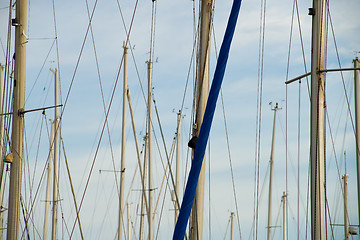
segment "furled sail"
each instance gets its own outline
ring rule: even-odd
[[[196,145],[193,159],[181,207],[180,211],[173,235],[173,239],[176,240],[184,239],[185,232],[193,203],[199,176],[205,152],[211,126],[219,93],[223,79],[228,58],[230,48],[241,4],[241,0],[234,0],[233,3],[223,41],[220,50],[218,59],[215,70],[214,76],[210,90],[204,115],[198,139]]]

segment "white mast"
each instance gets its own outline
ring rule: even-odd
[[[19,229],[20,202],[22,171],[23,148],[24,126],[24,119],[25,91],[25,81],[26,59],[27,27],[27,0],[18,0],[16,3],[16,17],[13,21],[13,25],[15,26],[15,61],[14,78],[13,101],[13,112],[12,133],[11,152],[13,155],[13,160],[11,166],[10,178],[9,199],[8,221],[7,234],[7,240],[13,240],[18,239]]]
[[[311,172],[311,240],[322,240],[325,238],[324,231],[325,218],[324,209],[324,145],[324,92],[324,80],[325,76],[324,72],[319,70],[324,70],[325,44],[325,0],[313,0],[313,8],[311,8],[309,14],[312,15],[312,30],[311,63],[311,128],[310,132],[311,138],[310,150]]]
[[[43,236],[43,240],[46,240],[47,238],[48,221],[49,209],[50,202],[51,182],[52,171],[53,159],[53,145],[54,139],[55,127],[56,127],[54,122],[52,122],[51,127],[50,146],[50,150],[48,163],[47,176],[47,186],[46,191],[45,210],[44,221]]]
[[[149,240],[153,240],[153,217],[152,219],[153,211],[153,195],[152,174],[152,64],[151,60],[147,62],[148,66],[148,140],[148,150],[147,148],[148,156],[148,165],[149,197],[149,211],[148,215],[149,229],[149,233],[148,231],[149,236],[148,238]]]
[[[210,46],[211,25],[212,17],[212,0],[201,0],[200,21],[200,33],[199,48],[197,68],[196,95],[196,120],[193,130],[193,137],[198,137],[198,136],[202,122],[208,96],[209,86],[209,66],[210,56],[209,58]],[[205,174],[205,161],[203,161],[202,168],[199,176],[192,213],[190,227],[190,240],[202,240],[203,230],[203,213]]]
[[[176,177],[175,196],[175,225],[178,217],[179,211],[178,203],[177,205],[176,203],[176,196],[177,196],[179,200],[180,192],[180,146],[181,140],[180,142],[181,130],[181,119],[182,115],[181,116],[181,110],[177,115],[177,126],[176,139],[177,143],[176,152]]]
[[[268,209],[268,216],[267,235],[267,240],[270,240],[271,236],[271,214],[272,196],[272,182],[273,168],[274,150],[275,136],[276,118],[276,114],[278,109],[279,111],[278,104],[277,102],[275,106],[272,110],[274,111],[274,120],[273,125],[272,142],[270,159],[270,166],[269,185],[269,190]]]
[[[119,207],[119,217],[118,224],[119,222],[118,231],[118,240],[121,240],[122,231],[123,217],[124,208],[123,210],[124,203],[123,205],[124,192],[125,170],[125,148],[126,128],[125,129],[126,121],[126,106],[127,84],[127,70],[128,62],[127,64],[128,52],[127,54],[128,49],[124,44],[124,71],[123,92],[123,105],[122,126],[122,136],[121,157],[121,163],[120,182],[120,186]]]
[[[355,70],[354,72],[354,76],[355,106],[355,124],[356,132],[355,136],[356,140],[356,153],[357,173],[357,182],[358,202],[358,214],[359,224],[360,222],[360,128],[359,105],[359,70]],[[353,62],[354,62],[354,68],[359,68],[359,61],[357,57],[356,57]]]
[[[143,238],[144,219],[145,212],[145,208],[146,200],[144,196],[145,193],[146,195],[146,186],[147,168],[147,160],[148,160],[147,156],[147,152],[148,140],[147,136],[145,136],[145,144],[143,170],[142,181],[144,182],[144,186],[142,188],[143,193],[141,199],[141,206],[140,221],[140,225],[139,240],[142,240]]]
[[[4,186],[5,176],[5,171],[4,158],[5,151],[4,130],[4,116],[0,116],[0,177],[1,181],[0,194],[0,240],[2,240],[3,232],[3,208],[2,210],[3,202],[3,198],[4,190],[5,184]],[[4,91],[4,66],[0,64],[0,114],[4,114],[4,105],[3,101]]]
[[[349,240],[349,226],[348,209],[348,173],[347,175],[345,171],[345,174],[343,174],[342,178],[344,182],[343,184],[344,188],[344,228],[345,240]]]
[[[234,212],[231,212],[231,232],[230,239],[233,240],[234,238]]]
[[[60,129],[59,124],[59,108],[55,107],[55,117],[54,121],[55,129],[53,145],[54,153],[54,165],[53,186],[53,205],[52,226],[52,240],[56,240],[57,222],[57,216],[58,194],[58,177],[59,171],[58,167],[59,165],[58,161],[59,157],[59,133]],[[54,73],[55,77],[55,106],[59,105],[59,81],[58,72],[55,68],[55,70],[49,69]]]
[[[283,240],[286,240],[287,238],[287,219],[286,221],[287,217],[287,193],[286,195],[284,191],[282,198],[283,206]]]

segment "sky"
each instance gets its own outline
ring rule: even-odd
[[[92,30],[84,41],[89,22],[86,1],[62,1],[28,0],[28,30],[25,110],[54,105],[53,73],[48,69],[59,68],[61,85],[61,102],[67,104],[63,109],[61,133],[78,204],[80,203],[93,160],[94,165],[80,213],[85,239],[114,239],[117,232],[119,172],[121,151],[122,73],[121,61],[126,34],[120,13],[119,5],[128,30],[134,10],[135,1],[98,1],[92,18]],[[274,239],[282,239],[281,197],[287,186],[288,202],[288,225],[289,239],[309,237],[306,219],[309,149],[309,98],[306,79],[286,86],[284,81],[305,73],[297,16],[295,15],[289,55],[289,44],[293,7],[293,1],[266,2],[266,17],[262,95],[259,186],[263,189],[260,199],[259,212],[258,239],[265,239],[266,233],[268,189],[268,171],[273,121],[273,112],[268,102],[278,102],[281,108],[278,112],[275,145],[272,219],[275,231]],[[238,210],[236,209],[224,123],[223,105],[219,98],[210,137],[210,148],[207,153],[204,223],[204,239],[230,239],[228,225],[231,212],[236,212],[235,239],[253,239],[254,183],[260,24],[260,1],[243,1],[232,45],[222,90]],[[160,194],[159,205],[155,214],[155,234],[159,228],[158,239],[171,239],[174,223],[174,208],[166,181],[161,189],[166,161],[166,152],[170,154],[176,130],[176,118],[182,102],[187,78],[189,82],[185,96],[181,134],[181,171],[185,174],[180,180],[184,186],[189,167],[189,150],[186,144],[190,138],[194,73],[192,58],[194,35],[194,14],[198,14],[198,1],[168,1],[158,0],[156,4],[156,16],[153,63],[153,91],[164,137],[165,149],[157,119],[154,117],[153,171],[155,200]],[[353,94],[353,72],[343,72],[344,82],[350,104],[351,116],[348,111],[342,79],[340,73],[328,73],[326,82],[327,108],[329,117],[326,135],[327,196],[332,223],[343,224],[342,198],[338,170],[344,174],[344,152],[346,151],[346,166],[349,177],[349,224],[358,224],[357,209],[354,135],[350,119],[354,117]],[[53,110],[47,110],[44,116],[41,112],[27,113],[25,120],[25,162],[22,194],[27,208],[34,202],[30,232],[33,239],[42,237],[45,191],[46,185],[43,175],[49,150],[50,119],[54,119]],[[130,36],[131,51],[129,55],[128,84],[134,111],[137,139],[142,150],[146,131],[146,108],[140,85],[146,92],[147,86],[146,62],[149,58],[150,46],[152,1],[139,1],[135,14]],[[337,50],[342,67],[351,67],[353,58],[359,54],[360,23],[356,20],[360,3],[356,0],[347,0],[342,2],[330,1],[330,14],[333,27],[328,29],[327,68],[338,68]],[[141,184],[138,171],[134,139],[129,111],[127,113],[125,195],[130,207],[130,213],[133,229],[132,237],[137,236],[139,231]],[[68,238],[75,221],[75,212],[65,162],[64,152],[61,145],[59,191],[61,201],[58,238]],[[211,40],[210,80],[213,74],[216,62],[216,52],[220,47],[232,1],[214,2],[214,34]],[[311,17],[307,15],[312,1],[298,2],[298,10],[307,71],[310,69]],[[5,49],[7,38],[8,1],[0,0],[0,63],[5,64]],[[101,129],[104,125],[104,106],[99,83],[100,78],[106,109],[120,68],[120,74],[108,118],[108,125],[99,143]],[[333,226],[335,240],[343,237],[343,227]],[[73,239],[81,238],[76,224]],[[91,13],[95,2],[89,0],[88,5]],[[286,149],[286,118],[288,144]],[[100,148],[95,159],[96,147]],[[290,57],[287,77],[288,55]],[[95,43],[96,60],[93,39]]]

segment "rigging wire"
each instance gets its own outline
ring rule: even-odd
[[[308,214],[309,216],[310,194],[310,190],[309,192],[310,187],[310,183],[311,175],[310,177],[311,171],[311,167],[310,169],[311,164],[310,159],[310,152],[309,154],[309,158],[308,171],[307,188],[307,198],[306,215],[306,220],[305,235],[305,239],[307,239],[308,229],[308,228],[312,226],[309,226],[309,218]]]
[[[208,153],[208,182],[209,188],[208,193],[208,197],[209,205],[208,203],[209,219],[209,240],[211,240],[211,154],[210,156],[211,150],[211,139],[209,136]]]
[[[31,194],[32,194],[32,190],[34,186],[34,180],[35,178],[37,165],[39,152],[40,147],[40,143],[42,134],[43,124],[45,119],[45,114],[43,113],[42,115],[39,132],[39,136],[38,141],[36,154],[35,161],[35,165],[34,167],[32,180],[29,179],[29,183],[30,193]],[[26,143],[27,158],[26,156],[28,167],[29,172],[28,173],[30,179],[30,173],[29,158],[27,145]],[[26,139],[26,132],[25,135],[25,142],[27,142]],[[30,194],[30,203],[31,201],[31,196]]]
[[[228,229],[231,221],[231,217],[230,217],[227,224],[225,234],[223,239],[225,240],[227,235]]]
[[[54,30],[56,46],[56,50],[57,64],[58,75],[59,85],[60,87],[61,85],[61,77],[60,62],[59,45],[58,41],[57,26],[56,17],[55,4],[55,0],[52,0],[53,12]],[[62,105],[62,91],[61,86],[59,89],[60,98],[60,102]]]
[[[347,130],[348,121],[349,115],[347,114],[344,115],[346,116],[345,123],[344,132],[343,137],[341,151],[345,153],[344,148],[345,150],[345,141]],[[340,201],[340,192],[338,196],[334,196],[334,202],[336,202],[335,206],[335,212],[333,216],[334,216],[334,221],[336,221],[337,214],[338,210],[338,206]],[[345,102],[345,97],[342,102],[341,113],[340,111],[340,116],[342,116],[342,112]],[[337,187],[339,185],[341,189],[342,183],[343,182],[339,181]],[[337,131],[339,130],[340,118],[339,119],[338,125],[337,127]],[[344,196],[343,192],[341,190],[341,195]],[[338,135],[336,131],[335,136],[337,136]],[[339,168],[342,168],[341,163]],[[330,162],[328,167],[329,169],[330,167]],[[344,158],[344,162],[346,163],[345,161],[345,155]],[[345,167],[346,165],[345,163]],[[350,84],[350,81],[349,82]],[[346,170],[345,171],[346,173]]]
[[[29,205],[30,211],[27,218],[30,218],[31,213],[33,216],[34,212],[32,211],[37,199],[38,192],[42,183],[43,178],[46,167],[49,159],[50,154],[50,150],[49,152],[47,160],[43,169],[43,172],[40,179],[38,184],[36,193],[35,194],[34,199],[32,199],[34,183],[35,171],[36,171],[37,161],[40,143],[42,129],[42,125],[45,118],[45,123],[46,121],[46,116],[45,111],[43,111],[41,119],[41,121],[38,121],[38,124],[35,131],[36,132],[39,127],[40,123],[41,123],[37,150],[36,157],[34,172],[33,181],[30,180],[31,174],[30,175],[29,156],[28,143],[27,139],[26,128],[24,128],[25,140],[26,156],[28,171],[30,194]],[[26,178],[24,178],[25,184],[24,182],[25,190],[25,202],[27,201],[26,194],[27,193],[26,188]],[[35,134],[33,135],[33,139],[31,142],[30,149],[32,149],[32,145],[34,142],[35,138]],[[25,165],[25,161],[24,164],[24,172],[26,172]],[[43,103],[43,106],[45,103],[46,97]],[[23,230],[22,235],[25,234]]]
[[[14,62],[10,60],[10,56],[11,52],[10,50],[11,44],[11,32],[12,10],[12,0],[9,0],[9,4],[8,23],[7,42],[6,49],[5,65],[4,88],[4,93],[2,97],[2,102],[5,103],[4,108],[4,112],[10,112],[10,109],[12,105],[12,94],[13,84],[11,84],[12,79],[11,76],[10,70],[13,71],[14,67]],[[6,120],[4,121],[5,127],[10,126],[10,122],[12,118],[11,114],[10,116],[5,118]],[[10,148],[10,138],[8,135],[7,140]],[[6,95],[6,100],[5,98]]]
[[[259,205],[260,205],[263,196],[265,183],[268,177],[270,164],[267,164],[267,167],[264,178],[262,182],[262,184],[260,190]],[[252,224],[249,236],[248,238],[249,240],[252,239],[251,236],[251,231],[253,234],[255,227],[255,221],[253,221]],[[255,214],[257,214],[256,212]]]
[[[332,239],[335,239],[334,236],[333,224],[331,222],[331,217],[330,212],[329,208],[330,210],[328,203],[327,197],[325,194],[325,203],[327,207],[326,208],[327,211],[329,216],[330,225],[331,229]],[[326,236],[327,238],[327,234],[326,232]]]
[[[173,189],[175,189],[175,182],[172,170],[171,169],[171,161],[170,163],[171,152],[175,143],[175,138],[173,138],[172,146],[171,148],[170,155],[168,152],[166,147],[165,140],[159,115],[155,99],[153,97],[153,101],[157,119],[158,120],[159,128],[162,140],[164,147],[166,157],[167,161],[167,167],[165,167],[169,169],[169,172]],[[180,207],[179,198],[175,190],[175,197],[177,206],[180,210]],[[157,139],[154,131],[154,137],[156,141],[157,146],[158,144]],[[163,163],[162,158],[160,153],[160,149],[158,146],[161,161],[163,165]],[[169,188],[170,189],[171,189],[169,185],[169,184],[167,179],[167,184]],[[165,173],[166,175],[166,170]]]
[[[254,192],[254,218],[255,226],[253,234],[253,238],[257,240],[258,238],[258,218],[259,210],[258,212],[259,206],[259,189],[260,167],[260,154],[261,132],[261,125],[262,103],[263,74],[264,47],[266,19],[265,17],[266,15],[266,0],[261,0],[260,26],[259,40],[258,73],[257,100],[256,123],[256,130],[255,153],[255,172],[254,179],[255,177]]]
[[[304,68],[305,72],[307,72],[306,61],[305,57],[303,39],[302,35],[300,17],[297,0],[294,0],[293,2],[291,22],[290,28],[290,32],[288,52],[287,62],[286,77],[286,81],[288,81],[289,77],[290,61],[292,41],[293,28],[295,11],[296,8],[296,12],[299,34],[300,40],[303,60]],[[300,183],[299,171],[300,151],[300,107],[301,85],[301,79],[299,82],[299,97],[298,130],[298,178],[297,183],[298,181],[298,195],[297,199],[298,203],[297,212],[297,238],[299,239],[300,235],[299,228],[299,211]],[[287,95],[288,97],[288,89],[286,85],[286,192],[288,192],[288,176],[287,178],[288,161],[288,108],[287,104],[288,100]],[[306,79],[308,94],[310,100],[310,91],[308,78],[306,75]],[[288,219],[285,220],[288,222]],[[288,230],[287,233],[288,235]]]
[[[301,80],[299,81],[298,90],[298,140],[297,138],[298,142],[297,147],[298,147],[297,152],[298,150],[297,159],[297,183],[297,239],[299,240],[300,235],[300,230],[299,226],[300,222],[300,180],[300,149],[301,123],[301,117],[300,119],[301,113]]]
[[[327,2],[326,6],[327,6],[326,10],[328,11],[328,18],[330,25],[333,38],[334,44],[335,49],[339,68],[341,68],[341,65],[337,43],[335,36],[335,33],[332,21],[328,0],[325,2]],[[351,111],[348,94],[347,95],[346,87],[344,79],[343,73],[344,72],[340,71],[342,86],[343,84],[344,95],[346,100],[348,111],[348,112],[350,116],[351,123],[354,135],[356,134],[354,123]],[[357,154],[360,150],[360,149],[357,149]]]
[[[297,16],[298,27],[300,40],[302,53],[304,68],[305,73],[307,73],[307,66],[306,62],[304,46],[302,34],[301,28],[301,24],[299,11],[298,6],[298,0],[295,0],[295,4]],[[309,99],[310,99],[310,88],[309,83],[308,76],[304,77],[306,78],[307,87]]]
[[[286,106],[285,107],[285,123],[285,166],[285,190],[287,195],[288,193],[288,85],[286,85],[286,98],[285,102]],[[295,4],[296,0],[294,0],[293,3],[292,14],[290,28],[290,32],[289,43],[287,60],[286,77],[286,81],[287,81],[289,77],[290,56],[291,50],[290,52],[292,41],[292,37],[294,18],[294,12]],[[286,226],[288,226],[288,216],[286,216],[286,219],[282,220],[286,222]],[[288,231],[286,231],[286,236],[288,239]],[[286,211],[288,211],[288,204],[286,207]]]
[[[180,112],[182,113],[183,111],[185,100],[186,95],[191,72],[191,69],[193,69],[192,74],[193,72],[192,76],[193,96],[195,93],[195,88],[196,72],[197,74],[196,67],[196,63],[195,58],[197,58],[197,56],[195,56],[196,52],[197,38],[197,34],[199,27],[199,20],[197,24],[196,23],[196,11],[195,2],[194,0],[192,5],[193,19],[193,39],[192,52],[188,69],[188,71],[185,85],[184,92],[181,104]],[[189,148],[187,148],[186,160],[185,165],[184,171],[184,175],[183,190],[185,189],[187,176],[188,172],[188,165],[190,160],[191,162],[191,152]],[[191,139],[191,132],[193,127],[194,121],[195,105],[195,101],[193,97],[190,121],[188,135],[188,139]]]
[[[288,193],[288,85],[286,85],[285,104],[285,189],[287,195]],[[286,215],[286,219],[282,220],[286,222],[286,226],[288,226],[288,214]],[[286,206],[286,211],[288,212],[288,203]],[[286,231],[286,238],[288,238],[288,231]]]
[[[150,51],[149,62],[152,62],[152,59],[154,55],[155,47],[155,36],[156,16],[157,2],[156,0],[152,0],[152,14],[151,25],[150,46]]]
[[[93,169],[95,162],[99,149],[102,138],[106,124],[107,117],[108,117],[113,100],[115,91],[118,81],[121,67],[119,67],[119,70],[117,74],[115,85],[114,85],[109,104],[106,115],[105,121],[103,126],[101,132],[99,140],[94,157],[89,174],[81,199],[79,207],[79,212],[81,209],[82,205],[85,195],[89,182]],[[128,42],[135,14],[137,8],[138,0],[136,0],[131,22],[130,24],[129,33],[128,32],[125,46]],[[73,83],[76,71],[77,70],[75,70],[71,83],[66,99],[64,103],[64,108],[61,114],[61,116],[62,116],[70,93],[71,87]],[[96,6],[98,0],[96,0],[91,16],[92,20]],[[86,32],[86,36],[88,35],[91,20],[90,21]],[[71,233],[70,238],[72,237],[73,232],[75,225],[74,223]],[[81,54],[84,47],[86,37],[85,37],[82,47]],[[81,55],[80,53],[78,61],[76,66],[78,66]],[[124,58],[124,54],[122,57],[121,63],[122,63]]]
[[[47,54],[39,71],[37,77],[36,77],[34,82],[26,98],[25,99],[25,104],[31,95],[32,94],[32,90],[33,91],[36,84],[39,79],[40,75],[41,74],[46,62],[47,62],[49,56],[53,48],[56,41],[57,40],[54,40]]]
[[[222,89],[221,87],[220,92],[221,100],[223,117],[224,123],[225,132],[227,148],[228,155],[230,167],[231,176],[232,180],[232,185],[234,197],[236,212],[236,218],[237,220],[240,237],[241,240],[242,238],[240,223],[240,216],[238,206],[237,196],[233,170],[231,154],[230,147],[230,143],[227,125],[227,122],[226,118],[224,101]],[[218,58],[218,54],[216,42],[215,34],[213,34],[216,59]],[[214,26],[212,23],[213,32],[215,32]],[[210,176],[210,172],[209,170],[209,174]],[[209,177],[209,181],[210,183],[210,179]],[[210,215],[210,210],[209,213]]]
[[[62,116],[64,112],[70,93],[75,77],[80,60],[84,47],[86,39],[88,34],[91,21],[90,19],[90,21],[85,36],[80,52],[76,65],[72,79],[65,100],[64,107],[61,112],[60,117],[60,124],[62,120]],[[87,183],[84,190],[79,208],[79,212],[81,208],[81,207],[88,184],[91,174],[95,161],[99,147],[104,130],[105,126],[105,124],[104,124],[98,145],[95,155],[90,173],[88,179]],[[117,84],[115,84],[110,103],[106,116],[108,116],[108,114],[110,109],[114,94],[115,89]],[[97,0],[96,0],[93,11],[92,10],[91,20],[93,18],[94,12],[96,8]],[[44,175],[44,174],[46,167],[44,167],[40,179],[41,182]],[[77,219],[75,219],[75,223],[74,223],[70,237],[71,238]],[[35,201],[34,199],[32,206],[31,204],[30,214],[32,212]],[[38,187],[35,194],[35,200],[39,190],[39,185]],[[134,18],[134,14],[133,13],[132,21],[130,26],[131,28],[132,24]],[[136,2],[134,13],[135,13],[138,0]],[[117,79],[118,79],[120,72],[120,67],[119,69]],[[129,35],[127,35],[127,40],[128,42]]]
[[[275,225],[272,227],[277,228],[278,227],[277,224],[279,220],[281,211],[282,202],[280,202],[280,205],[278,209],[278,213],[276,218]],[[275,229],[272,234],[271,240],[272,239],[274,239],[275,235],[275,231],[276,233]]]
[[[88,2],[88,0],[86,0],[86,4],[87,12],[90,24],[90,31],[92,42],[97,71],[102,101],[104,114],[106,117],[106,106],[103,89],[101,76],[100,71],[99,63],[97,53],[93,31],[93,30],[90,17],[90,12]],[[120,193],[118,179],[116,170],[114,153],[112,145],[111,137],[110,133],[109,124],[107,120],[106,121],[106,128],[108,136],[110,150],[113,169],[116,188],[118,195],[119,200],[120,198]],[[121,214],[121,218],[123,218],[123,214]],[[121,223],[124,223],[123,219]]]
[[[62,146],[65,161],[66,169],[67,171],[72,194],[75,208],[76,212],[77,215],[78,215],[78,208],[76,200],[76,197],[73,185],[71,176],[69,167],[67,158],[65,149],[64,142],[62,138],[61,131],[60,132],[60,139]],[[80,216],[78,216],[77,217],[78,219],[79,229],[81,236],[82,240],[83,238],[84,240],[83,233],[81,225]],[[67,227],[66,228],[68,231]]]
[[[195,57],[194,58],[195,53],[196,45],[197,38],[196,37],[197,32],[196,23],[196,14],[195,1],[192,1],[193,26],[193,41],[192,52],[188,69],[187,75],[184,92],[183,96],[180,111],[179,109],[180,115],[183,111],[185,98],[188,87],[191,71],[193,68],[192,74],[193,86],[195,85],[196,67],[196,62],[194,61]],[[184,174],[183,189],[185,189],[186,182],[188,170],[188,165],[191,157],[189,148],[187,148],[185,161]],[[192,111],[191,115],[190,120],[188,135],[188,139],[191,139],[191,133],[193,122],[194,108],[194,104],[192,107]]]

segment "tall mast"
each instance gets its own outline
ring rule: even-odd
[[[311,126],[310,133],[311,139],[310,150],[311,172],[311,240],[322,240],[325,238],[324,231],[325,218],[324,209],[324,145],[324,92],[324,80],[325,76],[324,72],[319,70],[324,70],[325,44],[325,0],[313,0],[313,8],[310,9],[309,14],[312,15],[312,35],[311,58]]]
[[[287,219],[286,221],[287,217],[287,195],[284,191],[282,198],[283,206],[283,240],[286,240],[287,238]]]
[[[123,221],[124,203],[123,205],[124,192],[125,170],[125,147],[126,127],[125,129],[126,121],[126,106],[127,84],[127,70],[128,62],[127,64],[128,53],[128,49],[125,45],[124,48],[124,70],[123,91],[123,105],[122,126],[122,135],[121,156],[121,165],[120,180],[119,213],[119,217],[118,224],[119,222],[118,231],[118,240],[121,240],[122,230]]]
[[[146,195],[146,186],[147,160],[148,160],[147,155],[147,149],[148,143],[147,136],[145,136],[145,145],[144,162],[143,175],[140,177],[144,178],[142,180],[144,183],[144,185],[142,189],[143,193],[141,196],[141,201],[140,220],[140,227],[139,240],[142,240],[144,235],[144,224],[145,208],[146,200],[144,196],[145,193]]]
[[[13,25],[15,26],[15,62],[14,77],[13,100],[13,111],[12,134],[11,151],[13,154],[13,161],[11,165],[10,177],[9,200],[8,220],[7,235],[7,239],[10,240],[18,239],[19,230],[20,204],[21,185],[22,173],[23,146],[24,128],[24,113],[23,113],[25,102],[25,76],[26,64],[27,22],[27,0],[18,0],[16,3],[16,17],[13,21]]]
[[[2,210],[3,203],[4,189],[5,171],[4,156],[5,152],[4,129],[4,116],[0,116],[0,179],[1,183],[0,188],[0,229],[3,229],[3,208]],[[3,114],[4,112],[4,105],[3,101],[4,97],[4,66],[0,64],[0,113]],[[3,232],[3,230],[0,230],[0,240],[2,240]]]
[[[48,163],[47,176],[46,198],[45,203],[45,210],[44,221],[43,236],[43,240],[46,240],[47,238],[48,221],[49,209],[50,202],[51,184],[52,169],[53,161],[53,147],[55,128],[55,124],[53,121],[51,125],[50,145],[50,151]]]
[[[209,66],[210,56],[209,58],[210,46],[211,25],[212,17],[212,0],[201,0],[200,19],[200,33],[199,48],[197,68],[196,93],[196,113],[195,124],[193,128],[193,137],[198,137],[202,122],[208,96],[209,86]],[[190,227],[190,240],[202,240],[203,230],[203,212],[205,176],[205,161],[203,161],[202,169],[199,176],[192,213]]]
[[[59,176],[58,178],[59,170],[58,168],[59,164],[58,162],[59,158],[59,133],[60,129],[59,124],[59,108],[55,107],[55,112],[54,127],[55,130],[54,135],[53,145],[54,153],[54,165],[53,186],[53,205],[52,226],[52,240],[56,240],[57,222],[57,215],[58,195],[58,182]],[[57,69],[53,70],[51,69],[55,76],[55,106],[57,106],[59,105],[59,77]]]
[[[145,136],[145,145],[144,156],[143,171],[142,180],[144,183],[143,187],[142,188],[143,193],[141,199],[141,206],[140,221],[140,225],[139,240],[142,240],[143,238],[144,219],[145,213],[145,208],[146,200],[144,196],[145,196],[146,192],[146,186],[147,168],[147,159],[148,161],[147,154],[148,138],[149,137]]]
[[[270,159],[270,167],[269,186],[269,190],[268,209],[268,216],[267,235],[267,240],[270,240],[271,236],[271,214],[272,196],[272,182],[273,168],[274,150],[275,136],[276,118],[276,114],[278,109],[279,111],[278,104],[277,102],[275,106],[272,110],[274,111],[274,120],[273,125],[272,142]]]
[[[345,174],[343,174],[342,178],[344,182],[343,181],[344,193],[344,228],[345,240],[349,240],[349,227],[348,202],[348,173],[347,175],[345,171]]]
[[[180,199],[179,195],[180,193],[180,146],[181,140],[180,142],[181,130],[181,117],[182,119],[181,111],[179,111],[179,112],[177,115],[177,123],[176,142],[177,143],[176,150],[176,177],[175,196],[176,196]],[[178,204],[175,204],[175,224],[178,218],[179,210]],[[176,197],[175,198],[175,203],[176,201]]]
[[[357,173],[357,183],[358,203],[358,214],[359,224],[360,222],[360,128],[359,105],[359,70],[355,70],[354,72],[354,76],[355,106],[355,122],[356,132],[355,136],[356,140],[356,153]],[[353,62],[354,62],[354,68],[359,68],[359,61],[357,57],[356,57]]]
[[[148,65],[148,124],[148,170],[149,192],[149,211],[148,215],[149,229],[149,233],[148,231],[149,236],[148,238],[149,240],[153,240],[153,208],[152,204],[153,200],[153,196],[152,175],[152,63],[150,59],[147,63]]]
[[[233,240],[234,238],[234,212],[231,212],[231,232],[230,239]]]

